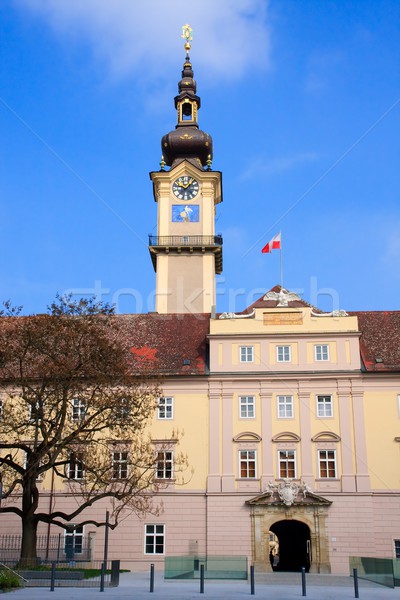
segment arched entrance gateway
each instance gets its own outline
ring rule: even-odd
[[[273,524],[270,531],[275,535],[278,541],[275,552],[270,551],[270,562],[274,571],[300,571],[303,566],[309,572],[311,561],[311,540],[309,527],[304,523],[294,520],[285,520],[279,521]],[[271,562],[271,552],[273,556],[273,560]]]
[[[280,484],[274,485],[270,483],[266,492],[246,502],[251,509],[252,544],[253,548],[253,562],[257,571],[300,571],[303,566],[309,572],[319,573],[330,573],[330,568],[326,522],[327,512],[331,502],[322,497],[315,494],[304,484],[298,485],[291,480],[283,480]]]

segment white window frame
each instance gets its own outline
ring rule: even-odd
[[[324,480],[329,479],[338,479],[337,468],[337,458],[335,449],[318,449],[318,472],[319,478]],[[330,470],[332,463],[334,467],[334,476],[329,475]],[[325,465],[326,476],[322,474],[322,465]],[[328,455],[331,454],[331,456]]]
[[[71,452],[69,456],[69,461],[67,465],[67,476],[69,480],[74,481],[80,481],[84,479],[84,473],[83,452]]]
[[[241,363],[253,363],[254,361],[254,346],[252,345],[244,345],[239,347],[239,358]]]
[[[242,419],[254,419],[256,415],[255,412],[255,395],[240,395],[239,398],[239,417]]]
[[[329,344],[314,344],[315,361],[320,362],[326,362],[330,360],[330,353]]]
[[[165,524],[155,523],[151,523],[149,524],[145,524],[144,529],[144,555],[164,555],[165,553],[166,531]],[[148,551],[148,546],[152,546],[152,551]]]
[[[123,421],[129,418],[130,414],[130,403],[128,398],[121,397],[115,405],[114,410],[114,415],[116,420],[119,421]]]
[[[277,395],[277,415],[279,419],[294,419],[294,399],[292,395]]]
[[[332,395],[328,394],[317,394],[316,397],[316,403],[317,417],[322,418],[333,418],[333,400]]]
[[[250,450],[240,449],[238,453],[239,461],[239,479],[257,479],[257,450]],[[246,475],[242,475],[242,465],[245,469]],[[254,475],[252,474],[254,471]]]
[[[169,396],[161,396],[158,401],[158,419],[163,420],[170,420],[174,418],[174,398]]]
[[[71,531],[64,530],[64,554],[66,554],[66,542],[68,538],[73,538],[73,547],[74,553],[73,551],[74,556],[83,554],[84,540],[84,525],[77,525],[73,530],[71,525]],[[81,550],[76,551],[76,545],[78,539],[78,547]]]
[[[28,455],[26,451],[24,451],[24,454],[23,467],[25,470],[27,469]],[[43,481],[44,475],[45,473],[43,472],[41,473],[39,473],[36,479],[36,481]],[[42,460],[39,465],[39,467],[42,466]]]
[[[44,405],[40,406],[40,403],[36,402],[35,405],[30,404],[29,409],[29,419],[30,423],[34,424],[35,422],[40,423],[43,417],[43,406]],[[40,416],[40,410],[42,414]],[[35,413],[37,413],[37,418]]]
[[[3,400],[0,399],[0,420],[3,416],[3,411],[4,407]]]
[[[82,421],[85,417],[87,408],[86,402],[78,397],[72,399],[71,404],[71,420],[74,422],[78,422]]]
[[[279,362],[288,362],[290,363],[292,359],[291,354],[291,346],[289,345],[277,345],[276,348],[276,361]]]
[[[112,459],[111,464],[112,474],[111,479],[115,481],[122,480],[127,480],[129,473],[129,468],[128,463],[129,455],[128,451],[124,450],[112,450]]]
[[[278,478],[283,479],[287,478],[292,479],[297,479],[296,450],[294,449],[278,449]],[[289,475],[290,469],[290,465],[293,465],[293,475]],[[281,467],[284,469],[286,474],[282,474]]]
[[[174,454],[172,450],[161,450],[157,452],[156,461],[156,478],[166,480],[172,480],[174,476]]]
[[[398,414],[400,418],[400,394],[397,394],[397,398]]]

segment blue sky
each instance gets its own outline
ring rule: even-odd
[[[156,232],[156,209],[148,172],[159,168],[161,136],[176,126],[173,102],[184,58],[181,26],[189,22],[194,31],[191,56],[202,104],[199,116],[200,127],[212,135],[214,142],[214,168],[223,172],[224,200],[217,211],[217,232],[224,236],[224,273],[218,277],[218,310],[240,310],[279,282],[279,251],[264,256],[260,250],[280,229],[282,233],[284,285],[323,309],[376,310],[399,309],[400,287],[400,30],[400,3],[396,0],[209,0],[199,2],[152,0],[142,3],[125,0],[2,0],[0,7],[0,297],[24,306],[24,313],[43,312],[56,294],[71,290],[79,296],[96,290],[103,300],[116,303],[119,312],[145,312],[153,309],[155,277],[147,247],[148,234]]]

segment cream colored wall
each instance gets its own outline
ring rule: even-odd
[[[235,371],[268,371],[272,372],[344,370],[351,371],[360,370],[359,335],[357,317],[313,317],[310,308],[305,307],[298,309],[287,308],[255,309],[255,318],[211,319],[210,324],[210,369],[214,372],[231,372],[233,366]],[[253,363],[239,363],[238,354],[240,345],[255,345],[255,359]],[[290,362],[276,362],[276,349],[277,345],[291,345],[292,355]],[[327,344],[329,348],[329,361],[315,361],[315,344]],[[288,317],[293,322],[287,323]]]
[[[294,333],[285,337],[263,332],[258,335],[251,333],[241,335],[235,334],[227,336],[210,334],[210,369],[215,373],[230,372],[277,372],[283,373],[297,371],[354,371],[360,369],[360,358],[352,348],[358,346],[358,333],[353,338],[341,337],[340,333],[336,336],[324,334],[324,337],[308,334]],[[277,345],[289,345],[292,349],[292,360],[288,362],[276,362],[276,349]],[[315,344],[329,344],[330,361],[316,361],[314,355],[314,348]],[[239,359],[239,346],[254,346],[254,362],[241,363]]]
[[[187,455],[189,466],[181,475],[185,481],[184,490],[197,490],[205,488],[208,471],[208,430],[209,426],[207,389],[195,383],[191,385],[187,383],[177,382],[163,386],[163,395],[174,397],[174,419],[159,419],[155,413],[151,427],[151,437],[158,440],[171,439],[172,432],[178,432],[179,442],[175,447],[176,452],[182,452]]]
[[[398,394],[400,394],[400,378],[385,380],[384,374],[381,383],[376,380],[368,385],[364,395],[364,403],[368,466],[373,489],[385,491],[400,490],[400,470],[398,466],[400,462],[400,441],[395,441],[395,438],[400,438],[400,418],[398,402]]]
[[[256,333],[281,334],[312,333],[331,333],[358,332],[358,322],[357,317],[353,316],[341,317],[313,317],[311,313],[311,309],[307,307],[295,308],[275,307],[277,308],[259,308],[255,309],[255,318],[219,319],[215,319],[211,322],[210,333],[215,335],[220,334],[228,335],[237,334],[252,334]],[[302,317],[302,324],[296,325],[292,323],[273,324],[263,325],[264,314],[276,316],[279,315],[296,314]]]
[[[213,275],[213,267],[214,255],[208,255],[198,252],[194,252],[191,254],[173,254],[165,255],[167,258],[168,281],[167,288],[169,292],[168,296],[166,313],[207,313],[211,312],[211,307],[215,302],[215,278]]]

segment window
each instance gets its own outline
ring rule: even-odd
[[[38,469],[43,465],[42,460],[38,465],[37,462],[33,462],[33,464],[29,465],[29,461],[28,454],[27,452],[24,452],[23,468],[26,470],[30,469],[34,470]],[[37,473],[36,477],[36,481],[42,481],[43,477],[43,472],[41,473]]]
[[[112,454],[112,466],[111,464],[112,472],[112,479],[118,479],[120,480],[128,478],[128,452],[126,451],[120,452],[115,450]]]
[[[82,554],[83,550],[84,530],[83,526],[79,525],[74,528],[71,527],[65,530],[64,545],[64,549],[67,559],[72,559],[75,554]]]
[[[239,350],[240,350],[240,362],[254,362],[254,347],[252,346],[241,346]]]
[[[279,475],[280,478],[296,478],[296,469],[295,450],[278,450]]]
[[[79,480],[83,479],[84,472],[83,461],[83,453],[77,453],[74,452],[70,453],[69,462],[67,466],[67,475],[68,479],[73,480]]]
[[[2,418],[3,414],[3,402],[4,401],[0,400],[0,418]]]
[[[277,346],[276,349],[276,356],[277,362],[291,362],[291,347],[287,345],[282,345],[284,346]]]
[[[333,404],[331,395],[317,395],[317,417],[333,417]]]
[[[173,475],[173,451],[161,451],[157,453],[156,466],[156,475],[158,479],[172,479]]]
[[[322,344],[320,345],[316,345],[314,346],[315,350],[315,360],[318,361],[328,361],[329,359],[329,346],[326,344]]]
[[[256,478],[256,450],[239,450],[239,470],[241,478]]]
[[[36,402],[35,404],[31,404],[29,408],[30,413],[29,415],[29,419],[31,423],[39,423],[43,417],[43,403],[42,401],[40,402]]]
[[[400,540],[395,538],[394,543],[395,557],[398,558],[400,558]]]
[[[174,398],[170,397],[161,397],[159,398],[158,407],[158,418],[161,419],[173,419],[173,412]]]
[[[277,396],[278,412],[278,418],[294,418],[294,411],[293,396],[288,396]]]
[[[240,418],[255,418],[255,396],[239,396],[239,412]]]
[[[71,418],[74,421],[80,421],[85,417],[86,411],[86,405],[85,401],[79,398],[75,398],[72,400],[71,407],[72,407]]]
[[[115,419],[119,421],[121,421],[125,420],[129,417],[130,413],[130,406],[129,399],[127,398],[119,398],[116,403],[114,409]]]
[[[336,478],[336,450],[318,450],[319,474],[319,478]]]
[[[149,525],[145,525],[145,554],[164,554],[165,544],[165,526],[162,524],[151,524]]]

